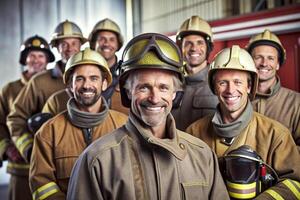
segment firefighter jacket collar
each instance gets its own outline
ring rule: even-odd
[[[221,114],[220,109],[218,104],[217,110],[212,119],[212,121],[213,127],[217,135],[224,138],[232,138],[238,136],[242,131],[250,122],[253,114],[253,109],[249,99],[248,101],[245,109],[239,118],[234,121],[234,122],[226,124],[223,123]]]
[[[205,68],[198,72],[198,73],[190,75],[186,77],[185,78],[186,84],[188,85],[199,84],[197,83],[205,81],[207,80],[208,72],[208,67],[205,67]]]
[[[26,75],[27,71],[24,71],[21,76],[21,80],[20,78],[22,84],[26,85],[28,83],[29,79],[26,78]]]
[[[257,98],[265,97],[267,98],[273,96],[278,92],[281,87],[281,84],[279,76],[276,76],[276,81],[275,85],[270,88],[268,93],[265,93],[267,94],[257,92],[256,95]]]
[[[161,139],[154,136],[152,134],[147,128],[143,127],[139,121],[134,115],[134,114],[130,112],[129,117],[129,119],[125,126],[131,132],[138,138],[142,138],[146,142],[151,145],[157,146],[164,149],[168,151],[178,159],[183,160],[187,154],[186,148],[185,148],[184,144],[180,143],[179,141],[178,130],[177,130],[175,125],[175,121],[171,114],[170,113],[167,117],[166,124],[166,129],[168,138]]]
[[[101,97],[102,99],[101,112],[97,113],[93,113],[83,112],[77,109],[74,98],[69,99],[69,100],[67,103],[68,117],[70,121],[74,126],[82,128],[91,128],[96,126],[100,124],[106,117],[108,113],[109,109],[105,99]]]

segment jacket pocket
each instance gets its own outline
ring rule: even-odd
[[[195,182],[189,182],[181,183],[181,185],[183,193],[183,199],[188,200],[204,199],[208,199],[209,198],[208,187],[208,183],[204,181],[197,181]]]

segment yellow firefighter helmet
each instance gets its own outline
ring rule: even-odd
[[[123,37],[121,33],[120,27],[115,22],[110,19],[106,18],[98,22],[94,27],[92,31],[89,36],[89,40],[91,49],[95,49],[95,46],[98,32],[103,31],[109,31],[114,33],[117,35],[118,43],[118,50],[122,47],[123,43],[124,42]]]
[[[246,50],[242,49],[237,45],[234,45],[230,48],[226,48],[217,54],[214,59],[210,66],[209,70],[208,75],[209,86],[213,93],[216,91],[214,91],[213,74],[218,70],[236,70],[245,71],[250,73],[252,78],[252,87],[250,93],[250,99],[253,100],[255,96],[258,82],[258,76],[254,61],[253,60],[251,56]]]
[[[81,30],[78,25],[77,25],[73,22],[66,20],[65,21],[60,23],[55,29],[54,33],[52,34],[52,38],[50,43],[52,47],[57,47],[58,43],[58,40],[66,38],[76,38],[80,39],[81,43],[84,44],[87,40],[83,35]]]
[[[107,79],[108,85],[108,86],[111,84],[112,80],[112,76],[110,70],[106,61],[99,53],[95,51],[90,49],[91,48],[86,48],[86,49],[79,52],[70,57],[66,65],[66,67],[63,78],[65,84],[68,84],[71,73],[76,66],[87,64],[97,65],[101,70],[101,71],[105,73],[105,78]]]
[[[252,37],[251,38],[247,46],[246,47],[249,53],[251,54],[252,50],[257,46],[262,45],[267,45],[272,46],[277,49],[279,58],[279,62],[281,66],[284,62],[286,58],[286,51],[282,45],[282,44],[277,36],[269,30],[267,29],[263,32],[258,34]]]

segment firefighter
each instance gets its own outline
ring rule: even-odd
[[[227,48],[218,53],[213,62],[209,70],[208,75],[209,85],[212,91],[218,96],[219,102],[216,113],[213,115],[207,116],[195,122],[187,128],[187,132],[205,141],[216,153],[219,158],[225,155],[229,152],[243,145],[248,145],[260,156],[262,160],[273,168],[278,175],[280,181],[272,187],[256,196],[256,199],[299,199],[300,164],[300,158],[298,150],[288,129],[278,122],[254,111],[251,102],[255,96],[258,79],[258,74],[253,60],[251,56],[245,49],[242,49],[234,44],[231,48]],[[228,187],[229,192],[233,192],[245,199],[250,192],[249,184],[244,187]],[[259,183],[255,186],[259,187]]]
[[[287,127],[291,132],[300,152],[300,94],[287,88],[281,86],[280,78],[277,74],[277,72],[284,62],[286,58],[285,50],[279,39],[275,34],[268,30],[253,36],[250,40],[247,46],[248,52],[252,55],[258,72],[259,78],[258,86],[255,100],[252,103],[255,111],[256,111],[278,121]]]
[[[208,114],[214,113],[217,102],[217,98],[210,90],[207,81],[208,65],[209,67],[208,58],[210,53],[213,49],[213,37],[210,25],[204,20],[197,16],[193,16],[184,21],[176,35],[176,41],[182,52],[185,62],[185,70],[186,74],[185,81],[186,85],[184,89],[184,93],[180,107],[173,107],[172,113],[176,122],[177,128],[184,131],[191,123]]]
[[[55,59],[53,54],[50,50],[48,43],[45,39],[37,35],[28,38],[22,45],[20,53],[20,57],[19,62],[24,68],[20,79],[11,82],[5,85],[0,92],[0,166],[3,160],[8,159],[7,173],[11,174],[8,195],[10,200],[15,200],[20,199],[24,200],[31,199],[31,196],[28,181],[28,177],[29,165],[24,160],[17,149],[14,144],[11,140],[10,134],[8,128],[6,124],[6,118],[12,108],[12,105],[14,100],[20,92],[23,87],[27,84],[31,77],[37,73],[41,72],[45,70],[48,63],[54,61]]]
[[[90,48],[100,53],[107,61],[111,71],[113,79],[112,83],[103,93],[104,98],[107,100],[109,105],[111,109],[127,114],[129,113],[129,110],[123,106],[122,106],[121,102],[120,93],[118,85],[118,77],[119,77],[117,69],[118,67],[118,61],[115,53],[122,47],[123,43],[123,38],[119,26],[115,22],[107,18],[97,22],[89,36]],[[44,107],[43,112],[49,112],[55,115],[62,111],[66,109],[66,103],[70,97],[70,92],[66,91],[62,92],[58,92],[51,97]]]
[[[228,199],[228,195],[223,181],[219,171],[216,156],[207,145],[198,139],[176,129],[175,121],[170,113],[172,106],[172,101],[175,97],[177,91],[181,89],[183,74],[182,57],[180,51],[174,42],[164,35],[153,33],[146,33],[132,39],[124,49],[120,80],[120,88],[123,106],[131,107],[128,121],[124,126],[96,141],[79,158],[72,171],[67,199],[137,199],[200,199]]]
[[[119,85],[118,87],[118,82],[119,76],[117,68],[118,68],[118,60],[116,54],[116,52],[120,50],[124,42],[123,36],[122,36],[120,28],[113,20],[107,18],[97,22],[89,36],[90,47],[95,50],[99,52],[107,61],[110,68],[111,74],[112,72],[113,81],[110,87],[103,94],[109,103],[111,109],[113,109],[123,113],[128,114],[129,112],[128,108],[122,106]]]
[[[77,158],[86,147],[92,142],[103,135],[111,132],[125,123],[127,119],[127,116],[116,111],[109,110],[106,100],[102,96],[102,92],[112,83],[112,77],[105,59],[99,53],[87,48],[72,56],[67,63],[64,75],[64,84],[70,84],[69,88],[72,90],[73,97],[67,102],[67,110],[57,115],[44,124],[37,133],[35,137],[30,168],[30,177],[29,177],[32,194],[34,200],[43,199],[65,199],[68,188],[68,182],[72,168]]]
[[[64,70],[66,60],[73,54],[79,51],[81,45],[87,40],[82,35],[80,28],[72,22],[66,20],[58,25],[56,28],[51,41],[52,46],[57,48],[61,55],[61,60],[57,61],[55,68],[43,72],[31,79],[26,86],[20,93],[14,102],[14,105],[7,119],[7,123],[13,140],[25,161],[29,162],[33,143],[33,135],[29,131],[27,125],[27,120],[35,114],[41,112],[44,105],[49,96],[59,90],[66,89],[62,79],[62,73]]]

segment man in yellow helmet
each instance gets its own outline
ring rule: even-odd
[[[258,73],[259,79],[256,97],[252,103],[255,111],[256,111],[278,121],[287,127],[291,132],[300,152],[300,94],[287,88],[281,86],[280,79],[277,72],[284,62],[286,57],[285,50],[277,36],[269,30],[265,30],[265,31],[256,35],[251,38],[247,47],[248,51],[252,56],[254,60]]]
[[[111,72],[113,77],[113,82],[109,88],[105,91],[103,95],[108,101],[110,105],[110,108],[127,114],[130,112],[126,107],[122,106],[120,92],[118,84],[119,75],[117,70],[118,64],[118,60],[116,54],[116,52],[120,50],[122,46],[124,41],[120,28],[117,23],[112,20],[108,18],[106,18],[96,23],[92,31],[89,36],[89,40],[91,49],[93,49],[97,51],[105,58],[108,63]]]
[[[49,96],[50,96],[55,92],[65,88],[62,77],[66,60],[73,54],[79,51],[81,44],[87,40],[82,35],[81,31],[78,26],[74,23],[66,20],[58,25],[56,28],[51,41],[51,44],[58,49],[62,56],[61,60],[57,62],[55,68],[43,72],[32,78],[20,93],[16,99],[15,99],[13,107],[7,119],[7,123],[13,140],[25,161],[29,162],[33,143],[33,134],[28,130],[27,121],[30,117],[37,113],[41,112],[44,105]]]
[[[102,96],[102,92],[112,83],[112,78],[106,61],[99,53],[87,48],[72,56],[67,63],[64,75],[64,83],[70,85],[73,96],[67,103],[67,110],[59,114],[44,124],[35,136],[30,168],[30,186],[34,200],[41,199],[65,199],[68,188],[68,182],[72,168],[77,158],[89,144],[103,135],[111,132],[125,123],[127,119],[127,116],[116,111],[109,110],[106,100]]]
[[[218,164],[214,153],[201,141],[177,129],[173,118],[170,113],[176,92],[182,88],[183,74],[182,58],[180,51],[174,42],[164,35],[152,33],[137,36],[129,42],[124,51],[120,80],[120,87],[123,106],[131,107],[128,121],[124,126],[94,142],[78,160],[73,169],[70,181],[67,199],[73,200],[78,199],[164,199],[228,199],[228,195],[218,168]]]
[[[172,111],[176,124],[179,129],[184,131],[191,123],[204,116],[215,112],[215,108],[217,104],[217,97],[211,93],[207,83],[208,61],[209,55],[213,48],[213,44],[212,31],[210,25],[204,20],[197,16],[193,16],[184,21],[176,35],[176,41],[182,51],[185,62],[185,69],[186,75],[185,79],[186,85],[184,89],[184,93],[180,107],[174,107]]]
[[[24,71],[22,72],[21,79],[11,82],[7,84],[1,89],[0,94],[0,167],[4,159],[8,160],[7,172],[11,175],[8,194],[10,200],[25,199],[23,200],[31,199],[30,191],[29,187],[28,178],[29,164],[24,161],[18,150],[11,139],[9,131],[6,122],[7,115],[8,115],[12,108],[13,102],[16,98],[22,89],[35,74],[46,70],[46,67],[49,62],[53,62],[55,58],[54,57],[46,40],[38,35],[29,38],[23,43],[21,47],[20,58],[19,63],[24,66]]]
[[[118,62],[117,58],[115,54],[123,45],[123,39],[120,28],[115,22],[107,18],[97,22],[89,36],[90,48],[97,51],[105,58],[108,63],[113,79],[112,83],[103,93],[104,98],[108,101],[109,107],[114,110],[127,114],[130,111],[121,104],[120,92],[118,86],[118,71],[117,73]],[[72,96],[68,90],[64,91],[60,91],[52,95],[46,103],[43,109],[43,112],[48,112],[55,115],[66,109],[66,103],[71,96]]]
[[[241,166],[234,171],[232,168],[226,169],[233,174],[231,182],[226,179],[227,188],[231,197],[237,199],[299,199],[300,164],[300,158],[298,150],[288,129],[278,122],[254,111],[250,100],[254,98],[258,81],[258,76],[255,65],[251,56],[246,50],[242,49],[235,45],[230,48],[226,48],[217,54],[209,70],[208,75],[209,85],[212,91],[218,96],[219,102],[216,113],[205,117],[195,122],[187,128],[187,132],[205,141],[216,153],[218,158],[220,158],[237,149],[242,146],[248,145],[252,151],[257,153],[263,162],[273,168],[278,175],[279,182],[262,192],[260,183],[251,181],[254,177],[259,176],[258,180],[262,180],[261,174],[257,171],[252,173],[242,173],[252,169],[251,162],[241,163]],[[220,164],[222,172],[224,166]],[[267,187],[269,184],[261,184]]]

